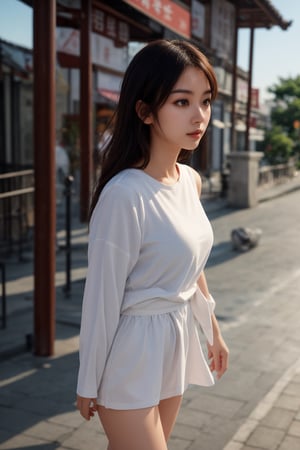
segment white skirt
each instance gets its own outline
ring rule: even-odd
[[[105,367],[98,395],[97,403],[107,408],[124,410],[151,407],[159,404],[160,400],[183,394],[189,384],[195,384],[205,386],[210,386],[214,384],[214,379],[207,364],[202,351],[198,333],[198,326],[194,318],[190,303],[189,301],[179,305],[175,311],[159,314],[137,315],[121,315],[119,326]]]

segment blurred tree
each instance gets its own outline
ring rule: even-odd
[[[265,139],[265,159],[271,164],[278,164],[287,162],[290,157],[293,153],[294,141],[287,136],[282,130],[282,128],[278,126],[274,126],[274,127],[266,132]]]
[[[287,161],[290,156],[295,155],[299,160],[300,152],[300,75],[294,78],[279,78],[279,83],[272,86],[267,90],[274,95],[274,106],[271,113],[271,118],[272,128],[266,133],[265,144],[265,154],[267,161],[273,164]]]

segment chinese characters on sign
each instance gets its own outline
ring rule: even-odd
[[[170,29],[176,33],[186,38],[191,38],[190,14],[187,10],[175,3],[169,0],[124,0],[129,4],[140,11],[158,22],[162,25]]]
[[[93,31],[106,37],[113,40],[117,46],[122,46],[126,45],[129,41],[129,28],[128,24],[119,20],[115,17],[97,8],[93,9],[92,17]]]

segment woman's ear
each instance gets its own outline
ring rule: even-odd
[[[141,100],[136,101],[136,105],[135,109],[138,116],[143,123],[148,125],[152,124],[153,120],[152,119],[152,115],[149,110],[149,106]]]

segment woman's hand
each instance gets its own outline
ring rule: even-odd
[[[90,418],[94,416],[95,412],[97,411],[96,398],[87,398],[77,395],[77,408],[80,412],[80,413],[86,420],[90,420]]]
[[[209,365],[211,372],[215,371],[217,374],[217,379],[220,379],[226,371],[228,367],[229,357],[229,352],[228,348],[223,339],[221,335],[217,335],[214,339],[213,345],[208,344],[207,342],[208,352]]]

